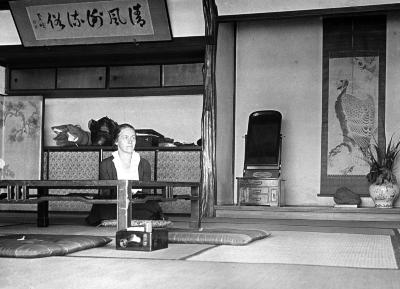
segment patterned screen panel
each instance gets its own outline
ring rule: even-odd
[[[49,153],[48,176],[48,180],[85,180],[98,179],[99,173],[99,151],[54,151]],[[49,210],[58,211],[89,211],[92,205],[80,202],[49,202]],[[69,190],[65,189],[63,190],[50,190],[50,194],[86,193],[97,194],[98,190]]]
[[[0,179],[5,180],[20,179],[35,180],[39,180],[41,175],[41,160],[42,130],[43,96],[0,96]],[[25,210],[36,205],[30,205],[21,206],[10,204],[1,204],[0,209],[11,210]]]
[[[200,169],[200,151],[158,151],[157,174],[157,180],[162,181],[192,181],[196,182],[200,181],[201,170]],[[166,202],[160,204],[165,213],[190,213],[190,201],[183,200],[179,200],[175,202]],[[184,195],[190,195],[190,188],[176,188],[174,193]]]
[[[1,96],[0,101],[1,106],[0,123],[0,150],[1,154],[0,159],[0,175],[1,179],[25,179],[36,180],[40,179],[41,165],[42,126],[42,117],[43,101],[42,96]]]
[[[99,172],[100,150],[94,149],[93,151],[89,150],[79,151],[80,150],[62,151],[44,151],[43,172],[44,179],[47,179],[47,171],[49,180],[89,179],[98,179]],[[148,160],[151,166],[152,180],[169,181],[200,181],[200,151],[155,151],[139,151],[140,156]],[[89,211],[92,205],[79,202],[50,202],[49,207],[50,211]],[[180,200],[179,201],[160,203],[165,213],[190,214],[190,201]],[[84,193],[97,194],[97,190],[51,190],[51,194]],[[190,194],[190,188],[176,188],[174,193],[179,194]],[[103,151],[103,159],[111,156],[112,151]]]

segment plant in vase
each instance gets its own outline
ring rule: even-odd
[[[375,144],[372,144],[363,152],[370,167],[370,171],[367,175],[368,182],[370,183],[369,190],[370,195],[374,202],[376,207],[385,208],[392,208],[394,202],[397,198],[399,194],[399,187],[395,175],[393,171],[396,158],[400,150],[400,140],[396,143],[393,142],[393,134],[387,146],[386,145],[386,139],[381,147],[376,141]]]

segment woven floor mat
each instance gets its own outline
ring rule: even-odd
[[[227,245],[232,245],[237,246],[246,245],[254,241],[266,238],[266,237],[270,236],[270,233],[262,230],[228,229],[230,228],[206,229],[199,230],[183,229],[179,229],[176,228],[168,230],[168,241],[171,243],[200,244]]]
[[[398,268],[390,236],[380,235],[347,234],[337,233],[297,232],[273,231],[270,238],[256,242],[244,247],[220,246],[210,249],[188,259],[188,260],[195,261],[234,262],[247,263],[269,263],[332,266],[366,268],[399,269]]]
[[[110,238],[97,236],[67,235],[32,234],[14,234],[12,235],[0,236],[0,257],[31,258],[55,256],[60,256],[75,252],[100,246],[103,246],[112,241]]]
[[[151,222],[153,228],[162,228],[167,227],[172,225],[172,222],[168,220],[131,220],[131,226],[144,226],[146,223]],[[115,219],[111,219],[113,220],[104,220],[97,226],[100,227],[116,227],[117,225],[117,220]]]

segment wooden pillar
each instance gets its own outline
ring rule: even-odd
[[[203,146],[201,162],[201,217],[214,217],[214,206],[216,195],[216,157],[215,155],[216,149],[216,93],[215,70],[217,46],[217,31],[218,33],[217,18],[218,14],[215,0],[203,0],[203,10],[205,21],[205,33],[206,43],[204,72],[204,90],[203,101],[202,124],[202,144]]]
[[[124,230],[131,226],[132,206],[132,193],[131,195],[132,182],[128,180],[123,180],[125,181],[120,181],[117,187],[117,201],[118,199],[117,206],[117,231]]]

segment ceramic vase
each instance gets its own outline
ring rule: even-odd
[[[375,207],[382,208],[392,208],[394,202],[397,198],[399,194],[399,186],[394,183],[386,182],[383,184],[379,185],[375,184],[371,184],[369,188],[369,192],[371,197],[375,204]]]

